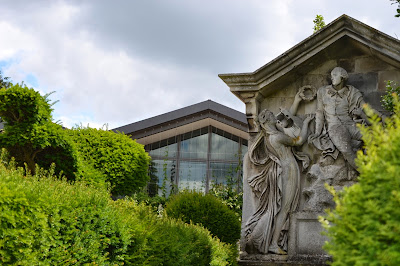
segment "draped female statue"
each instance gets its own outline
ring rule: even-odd
[[[259,253],[265,254],[269,253],[280,254],[286,254],[287,246],[287,237],[289,213],[297,208],[299,199],[300,177],[300,171],[296,158],[307,161],[308,157],[297,153],[291,147],[300,146],[307,140],[308,126],[309,122],[313,119],[313,115],[308,115],[304,120],[294,124],[289,112],[281,111],[285,119],[278,120],[273,113],[265,109],[258,116],[258,121],[261,129],[252,145],[249,148],[248,155],[250,160],[254,165],[263,166],[263,170],[259,173],[249,177],[247,181],[251,188],[254,196],[258,198],[258,205],[253,213],[245,224],[246,250],[255,250]],[[298,127],[300,130],[291,130],[287,127]],[[292,132],[290,136],[283,132]],[[292,124],[288,123],[288,119]]]

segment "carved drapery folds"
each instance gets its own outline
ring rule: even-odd
[[[253,213],[244,220],[244,244],[242,248],[243,252],[258,254],[287,254],[287,234],[289,227],[289,214],[299,210],[300,195],[304,196],[301,211],[312,211],[319,212],[333,204],[332,197],[324,187],[325,182],[339,188],[353,183],[358,174],[354,160],[357,152],[362,146],[361,135],[357,127],[357,123],[366,123],[365,116],[362,109],[364,102],[362,95],[355,87],[347,84],[348,74],[343,68],[337,67],[331,71],[332,83],[317,90],[311,85],[303,86],[298,90],[290,109],[280,108],[280,112],[274,114],[267,110],[259,110],[260,105],[254,94],[249,94],[245,97],[246,111],[249,120],[250,132],[256,133],[249,147],[248,156],[251,168],[257,167],[258,171],[244,171],[251,174],[244,176],[244,181],[248,183],[251,193],[246,197],[252,197],[256,205]],[[316,110],[307,115],[298,115],[297,110],[303,101],[317,101]],[[304,189],[300,190],[301,184],[305,184]]]

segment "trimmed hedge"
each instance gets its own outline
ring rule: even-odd
[[[85,163],[92,166],[106,177],[106,181],[110,183],[113,196],[128,195],[138,191],[145,186],[149,178],[147,173],[150,159],[143,146],[123,133],[117,133],[106,130],[91,128],[78,127],[67,131],[76,144],[78,150]]]
[[[192,223],[200,224],[207,228],[213,235],[218,237],[222,241],[228,243],[235,244],[240,237],[240,233],[241,225],[234,211],[231,210],[217,198],[209,194],[204,195],[200,192],[192,191],[184,191],[173,196],[167,203],[165,210],[168,216],[173,218],[180,219],[187,223],[194,222]]]
[[[131,265],[222,265],[235,264],[236,255],[230,246],[212,238],[206,229],[171,219],[157,217],[149,207],[127,200],[111,201],[107,190],[87,186],[78,182],[73,185],[53,177],[54,167],[48,171],[37,170],[35,176],[24,176],[24,171],[11,164],[6,165],[1,157],[0,170],[0,264],[35,265],[70,265],[74,264]]]

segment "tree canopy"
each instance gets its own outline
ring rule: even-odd
[[[398,4],[397,10],[396,8],[397,14],[396,13],[395,17],[400,17],[400,0],[389,0],[394,3],[391,4]]]
[[[12,157],[22,166],[26,163],[29,170],[33,173],[35,172],[35,164],[48,168],[52,162],[56,162],[56,169],[58,172],[62,171],[70,179],[74,179],[77,168],[77,157],[74,151],[73,143],[66,137],[61,125],[56,124],[52,122],[52,108],[48,96],[41,96],[39,92],[22,84],[11,84],[8,88],[4,87],[0,89],[0,116],[4,122],[4,131],[0,136],[0,146],[6,148]]]

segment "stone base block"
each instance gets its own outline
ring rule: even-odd
[[[318,216],[324,215],[324,213],[312,212],[297,212],[290,215],[290,227],[288,241],[288,255],[290,261],[302,261],[306,260],[313,261],[316,263],[324,263],[330,258],[322,247],[327,239],[328,238],[320,233],[324,230],[318,220]]]

